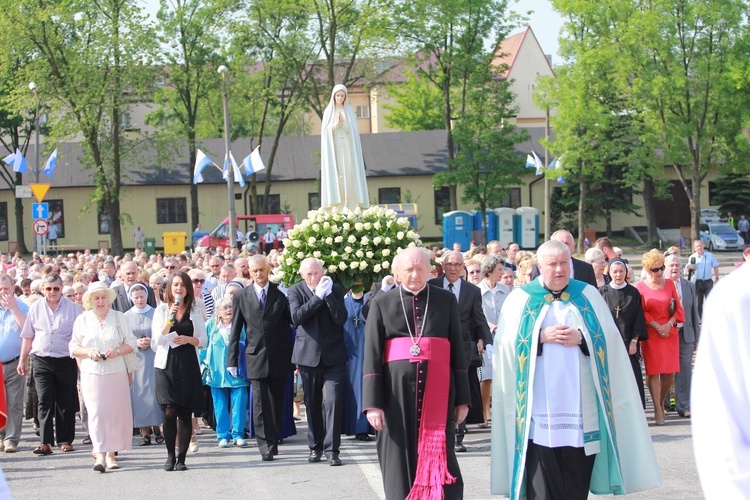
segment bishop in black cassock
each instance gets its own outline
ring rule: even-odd
[[[410,281],[405,275],[414,275],[416,271],[408,272],[409,262],[399,268],[403,288],[379,295],[372,301],[366,325],[363,379],[363,408],[370,420],[370,411],[383,410],[384,421],[377,439],[377,450],[387,499],[403,499],[408,496],[417,478],[422,476],[418,472],[418,449],[424,417],[422,411],[426,384],[432,367],[429,360],[402,359],[388,362],[387,346],[390,340],[399,339],[411,345],[417,340],[424,353],[430,338],[447,339],[450,345],[448,376],[450,390],[446,392],[445,428],[440,439],[445,441],[445,458],[448,473],[456,480],[442,485],[446,499],[463,498],[463,484],[454,449],[456,407],[470,404],[467,370],[467,359],[464,353],[458,308],[454,297],[449,291],[425,285],[430,264],[425,254],[414,258],[426,261],[424,277]],[[405,261],[410,261],[422,250],[414,248],[403,252]],[[424,453],[424,460],[428,459],[430,454]],[[416,296],[410,289],[417,290]]]

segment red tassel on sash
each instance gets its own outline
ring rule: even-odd
[[[418,441],[418,454],[416,476],[407,500],[440,499],[444,497],[443,485],[455,483],[456,478],[448,472],[446,445],[446,422],[450,389],[450,343],[448,339],[431,337],[423,338],[419,341],[420,353],[415,356],[411,355],[410,350],[413,344],[409,337],[389,339],[385,346],[384,362],[388,362],[407,359],[412,362],[429,361],[423,399],[421,424]]]

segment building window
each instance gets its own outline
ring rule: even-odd
[[[99,209],[97,216],[97,224],[98,234],[105,235],[110,234],[110,221],[109,214],[105,211]]]
[[[0,202],[0,241],[6,241],[9,239],[8,222],[7,202]]]
[[[442,224],[443,214],[450,211],[450,192],[449,187],[445,186],[435,190],[434,200],[435,210],[435,224]]]
[[[521,187],[514,187],[504,196],[501,203],[501,207],[507,207],[515,209],[521,206]]]
[[[378,188],[378,204],[382,205],[389,204],[399,204],[401,201],[401,192],[399,187],[393,188]]]
[[[320,197],[319,193],[315,192],[317,193],[308,193],[308,210],[316,210],[320,208],[321,207],[320,202]]]
[[[369,118],[370,116],[370,109],[369,105],[357,105],[355,111],[357,119],[358,118]]]
[[[157,206],[157,224],[168,224],[187,223],[187,210],[186,197],[180,198],[157,198],[156,202]]]
[[[265,196],[263,195],[258,195],[258,202],[260,214],[281,214],[280,205],[280,194],[273,194],[269,195],[269,199],[268,210],[264,212],[263,208]],[[250,203],[249,210],[252,215],[253,213],[252,203]]]
[[[50,224],[54,224],[57,226],[58,234],[57,232],[58,238],[65,238],[65,226],[64,213],[63,200],[48,200],[50,217]]]

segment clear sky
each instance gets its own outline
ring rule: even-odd
[[[534,32],[545,54],[553,54],[553,64],[559,64],[561,61],[557,55],[558,47],[558,37],[563,24],[563,19],[552,7],[550,0],[519,0],[511,6],[512,10],[521,13],[525,13],[528,11],[534,11],[529,16],[529,24]],[[154,16],[159,7],[159,0],[140,0],[140,2],[151,16]]]

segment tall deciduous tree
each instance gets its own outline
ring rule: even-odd
[[[120,209],[122,162],[128,152],[121,128],[121,115],[127,108],[126,96],[134,96],[150,82],[150,78],[145,78],[147,55],[154,47],[153,38],[134,0],[115,0],[58,2],[30,1],[11,2],[3,0],[1,10],[7,26],[14,26],[14,34],[27,42],[34,52],[33,72],[50,82],[52,102],[50,135],[54,139],[81,135],[84,148],[84,164],[92,171],[95,188],[87,208],[93,206],[107,213],[110,220],[111,249],[116,255],[123,252],[121,224],[123,215]]]
[[[406,47],[414,50],[414,65],[419,76],[427,79],[442,93],[442,110],[450,168],[455,170],[456,147],[454,136],[454,123],[461,119],[467,105],[466,100],[472,75],[476,71],[481,71],[488,63],[485,53],[487,46],[496,47],[508,31],[513,18],[508,12],[508,0],[414,0],[400,3],[396,15],[398,22],[398,34],[404,41]],[[457,192],[455,184],[449,184],[451,210],[457,209]]]
[[[155,100],[160,108],[148,118],[151,124],[158,126],[159,133],[157,139],[159,144],[174,144],[176,140],[186,140],[189,157],[188,167],[191,173],[196,159],[196,139],[198,135],[198,122],[209,92],[217,89],[220,82],[215,70],[221,64],[219,50],[221,29],[227,26],[222,22],[228,9],[228,1],[222,0],[160,0],[160,8],[156,16],[159,21],[159,36],[162,50],[160,59],[165,84],[156,91]],[[190,183],[190,199],[191,227],[196,227],[200,222],[200,216],[197,184]],[[167,147],[168,152],[172,154],[178,153]]]
[[[513,103],[515,97],[510,91],[508,82],[500,80],[494,67],[487,66],[484,72],[475,72],[467,90],[464,114],[453,130],[457,153],[452,162],[453,169],[435,174],[434,181],[437,188],[446,184],[460,184],[463,188],[462,202],[476,205],[482,215],[482,220],[486,221],[487,208],[499,204],[512,186],[520,184],[525,173],[523,162],[516,152],[516,145],[529,137],[527,132],[512,125],[511,118],[518,112]]]
[[[389,96],[394,99],[396,105],[383,105],[385,109],[389,110],[389,114],[385,116],[386,124],[390,127],[403,131],[438,130],[444,128],[443,97],[441,91],[427,79],[418,77],[412,70],[406,70],[407,80],[402,84],[388,86]]]

